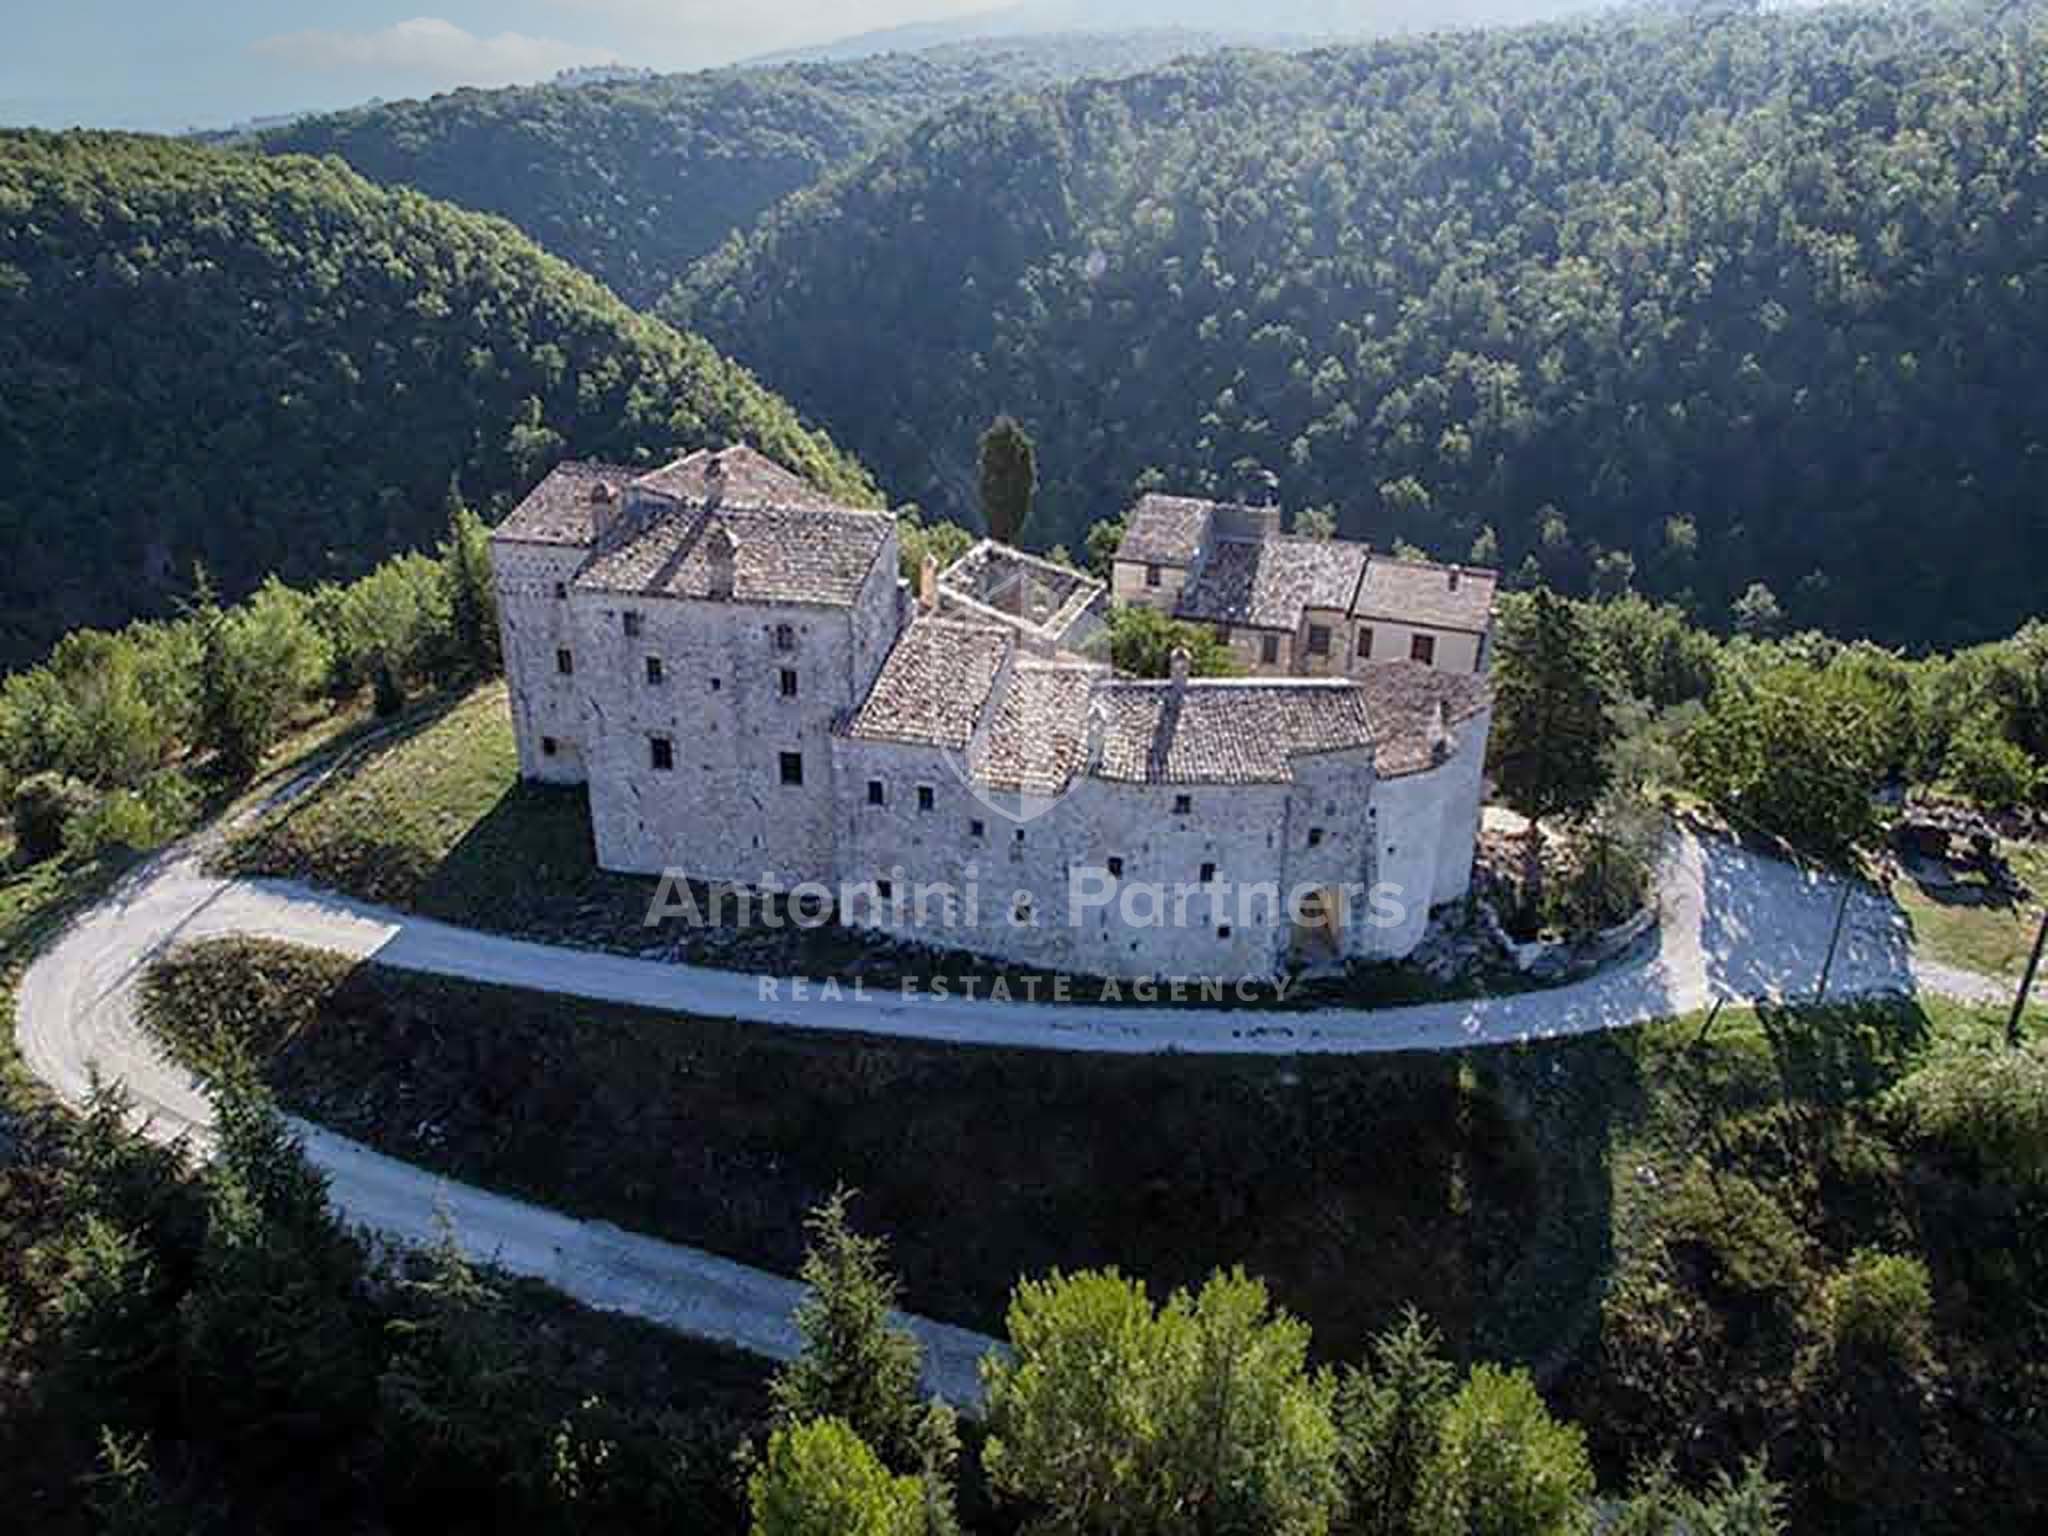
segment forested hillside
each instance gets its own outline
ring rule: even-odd
[[[488,91],[468,90],[309,118],[258,136],[255,144],[268,151],[336,154],[374,181],[415,187],[439,198],[506,217],[548,249],[603,279],[632,304],[651,304],[697,259],[776,202],[871,149],[887,135],[950,104],[1097,75],[1134,72],[1215,44],[1201,33],[1037,37],[846,62],[698,73],[579,86],[547,85]]]
[[[1235,53],[950,113],[773,212],[752,235],[705,260],[667,305],[759,372],[905,496],[953,517],[971,508],[976,434],[998,410],[1013,412],[1038,439],[1043,492],[1030,538],[1074,544],[1148,473],[1179,487],[1335,507],[1347,533],[1520,568],[1570,589],[1627,587],[1686,598],[1715,623],[1758,580],[1789,622],[1913,643],[1955,643],[2006,630],[2040,605],[2048,520],[2038,402],[2048,390],[2039,298],[2048,282],[2045,204],[2042,4],[1629,19],[1397,42],[1290,57]]]
[[[274,571],[293,581],[356,573],[443,530],[451,481],[479,505],[516,492],[564,452],[633,460],[744,435],[821,481],[857,497],[873,494],[865,475],[774,397],[704,343],[632,312],[605,290],[499,222],[366,182],[334,162],[257,157],[138,137],[0,134],[0,544],[10,556],[0,576],[0,665],[29,661],[67,629],[161,612],[190,587],[195,560],[232,596]]]

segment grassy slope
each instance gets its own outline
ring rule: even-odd
[[[2043,904],[2048,902],[2048,845],[2013,845],[2009,850],[2018,874],[2033,893],[2033,899],[2016,907],[1938,901],[1923,893],[1914,881],[1904,878],[1894,882],[1893,890],[1912,922],[1916,949],[1935,960],[1990,975],[2017,978],[2023,971],[2040,922]]]
[[[236,941],[185,952],[151,979],[151,1020],[201,1065],[253,1044],[287,1106],[408,1160],[789,1273],[801,1258],[803,1211],[843,1182],[861,1191],[860,1219],[892,1235],[913,1306],[993,1331],[1015,1277],[1059,1266],[1118,1264],[1163,1286],[1196,1282],[1216,1266],[1244,1262],[1316,1326],[1324,1347],[1343,1355],[1410,1297],[1428,1297],[1454,1338],[1467,1338],[1502,1274],[1520,1257],[1522,1215],[1535,1201],[1512,1129],[1446,1058],[1257,1062],[1066,1056],[787,1033],[422,978],[300,950]]]

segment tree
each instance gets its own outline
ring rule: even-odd
[[[985,528],[992,539],[1011,544],[1018,542],[1030,517],[1037,481],[1034,443],[1018,423],[1008,415],[999,416],[981,438],[979,456],[979,493]]]
[[[1444,1411],[1437,1445],[1422,1473],[1416,1536],[1575,1536],[1590,1529],[1590,1502],[1596,1486],[1582,1432],[1552,1418],[1526,1372],[1478,1365]]]
[[[892,1467],[905,1468],[916,1464],[920,1349],[915,1338],[890,1320],[897,1301],[897,1283],[887,1268],[885,1243],[853,1231],[848,1218],[849,1191],[839,1190],[806,1218],[811,1239],[800,1274],[808,1290],[794,1317],[804,1344],[798,1358],[779,1371],[770,1387],[776,1420],[785,1426],[828,1417],[842,1420]]]
[[[1761,582],[1753,582],[1733,604],[1732,613],[1737,631],[1753,639],[1768,639],[1783,629],[1785,617],[1781,605],[1769,586]]]
[[[199,691],[201,743],[214,751],[224,774],[238,783],[254,775],[296,708],[321,689],[330,669],[331,651],[324,635],[312,624],[309,600],[272,577],[248,601],[231,610],[221,610],[203,586],[193,613],[202,636]]]
[[[1189,653],[1191,676],[1235,676],[1242,670],[1228,644],[1218,640],[1210,627],[1171,618],[1155,609],[1132,603],[1113,609],[1109,620],[1110,660],[1118,672],[1137,677],[1162,678],[1170,676],[1172,653],[1183,648]]]
[[[58,773],[42,772],[23,778],[14,790],[10,812],[19,858],[26,863],[37,863],[63,852],[67,827],[91,808],[95,798],[89,786]]]
[[[2006,737],[1989,711],[1980,711],[1969,716],[1952,736],[1944,763],[1944,779],[1951,788],[1987,810],[2004,811],[2022,809],[2039,797],[2048,775],[2020,746]]]
[[[925,523],[916,508],[908,508],[899,514],[897,521],[901,572],[915,586],[920,578],[924,560],[929,554],[941,572],[955,563],[973,547],[976,541],[969,531],[952,522]]]
[[[1106,582],[1112,578],[1115,555],[1123,540],[1126,530],[1126,519],[1120,516],[1112,519],[1103,519],[1091,524],[1086,533],[1084,546],[1088,573]]]
[[[1341,1499],[1332,1381],[1307,1369],[1308,1329],[1271,1306],[1263,1286],[1237,1272],[1215,1275],[1195,1298],[1178,1291],[1155,1312],[1142,1286],[1109,1270],[1019,1283],[1009,1310],[1010,1358],[993,1355],[984,1362],[989,1434],[982,1459],[993,1488],[1033,1509],[1045,1530],[1072,1533],[1311,1533],[1325,1531]]]
[[[1334,508],[1325,505],[1304,508],[1295,515],[1293,531],[1297,536],[1325,540],[1336,538],[1338,530],[1338,519]]]
[[[851,1427],[836,1417],[782,1426],[773,1432],[763,1464],[750,1477],[748,1489],[752,1536],[925,1536],[918,1479],[891,1474]]]
[[[1787,1528],[1783,1489],[1767,1476],[1764,1462],[1759,1458],[1746,1463],[1739,1479],[1718,1471],[1707,1493],[1695,1494],[1678,1485],[1667,1459],[1654,1464],[1638,1478],[1628,1497],[1616,1505],[1601,1536],[1782,1536]]]
[[[1531,819],[1589,811],[1607,782],[1606,751],[1614,732],[1598,647],[1575,607],[1546,588],[1540,588],[1503,611],[1496,662],[1492,771],[1507,804]]]
[[[1440,1337],[1412,1307],[1397,1324],[1374,1339],[1369,1363],[1344,1374],[1335,1403],[1342,1440],[1342,1464],[1350,1509],[1347,1530],[1361,1536],[1410,1536],[1423,1471],[1436,1446],[1444,1413],[1456,1389],[1456,1371],[1442,1355]]]
[[[448,532],[440,547],[441,606],[448,624],[442,670],[449,679],[462,680],[492,676],[502,669],[495,583],[489,556],[489,532],[452,486],[448,498]]]

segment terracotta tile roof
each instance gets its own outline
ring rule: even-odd
[[[1054,795],[1064,791],[1075,775],[1086,770],[1088,754],[1088,720],[1093,689],[1104,674],[1099,669],[1080,665],[1019,660],[1004,689],[983,750],[973,765],[976,779],[990,788],[1032,795]]]
[[[773,506],[786,509],[833,509],[842,505],[804,478],[746,444],[736,444],[719,451],[699,450],[650,473],[644,471],[635,483],[641,488],[682,500],[705,501],[716,491],[725,505]]]
[[[577,589],[639,595],[702,599],[712,593],[706,536],[713,526],[723,527],[735,544],[733,597],[734,601],[850,607],[889,539],[894,524],[889,514],[838,508],[809,509],[721,504],[715,509],[689,505],[652,520],[646,528],[600,557],[577,578]]]
[[[875,683],[847,728],[847,734],[858,739],[962,749],[969,745],[1003,663],[1015,641],[1003,628],[922,615],[900,634]]]
[[[1445,725],[1453,730],[1492,704],[1491,688],[1483,678],[1442,671],[1423,663],[1398,661],[1373,664],[1362,669],[1355,682],[1363,692],[1366,716],[1377,747],[1375,762],[1380,777],[1394,777],[1434,767],[1434,741],[1437,707],[1442,705]]]
[[[1118,681],[1098,687],[1096,697],[1105,714],[1099,777],[1116,782],[1180,784],[1290,783],[1297,755],[1370,747],[1372,738],[1362,691],[1348,684],[1300,680],[1195,680],[1177,692],[1170,683]]]
[[[1175,607],[1178,617],[1201,622],[1225,622],[1293,632],[1299,627],[1305,608],[1314,608],[1349,611],[1369,556],[1365,546],[1354,542],[1277,535],[1261,541],[1219,541]]]
[[[1484,634],[1490,623],[1498,582],[1497,573],[1489,570],[1394,559],[1374,554],[1366,566],[1355,608],[1357,617]]]
[[[1215,503],[1206,500],[1149,493],[1140,498],[1127,516],[1125,531],[1115,558],[1125,561],[1186,566],[1193,564],[1209,534]]]
[[[505,541],[589,547],[594,540],[592,493],[603,486],[616,496],[623,488],[644,474],[645,470],[589,461],[569,461],[557,465],[494,530],[494,537]]]

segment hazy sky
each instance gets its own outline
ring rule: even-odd
[[[615,61],[666,70],[716,65],[768,50],[819,42],[869,29],[989,10],[1002,0],[500,0],[500,4],[442,0],[8,0],[0,9],[0,124],[89,125],[157,129],[220,126],[252,116],[428,93],[461,84],[496,85],[543,78],[562,68]]]

